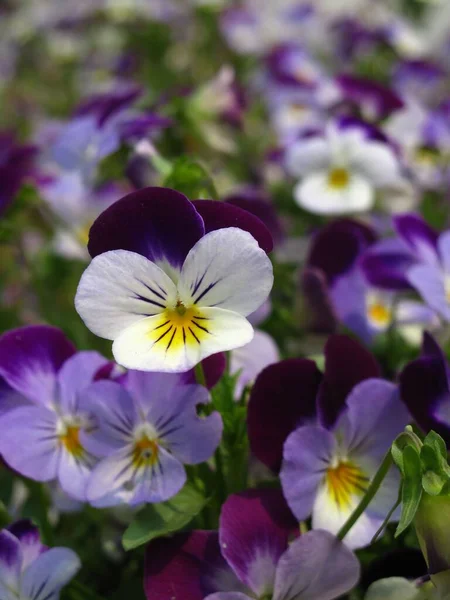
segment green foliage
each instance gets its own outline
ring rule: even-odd
[[[217,199],[218,196],[212,179],[204,167],[198,163],[187,157],[181,157],[175,160],[171,171],[164,182],[164,186],[175,189],[183,193],[190,199],[207,198]]]
[[[185,485],[183,489],[172,499],[162,503],[148,505],[137,514],[135,518],[126,530],[122,538],[123,547],[127,550],[134,549],[156,538],[173,533],[182,529],[188,525],[199,512],[204,508],[208,501],[202,494],[190,485]]]
[[[403,461],[402,504],[402,511],[400,520],[396,532],[396,536],[400,535],[412,522],[419,506],[423,491],[422,489],[420,456],[416,448],[408,443],[403,450]]]

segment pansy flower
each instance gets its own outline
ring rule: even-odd
[[[434,339],[429,333],[425,333],[423,341],[421,356],[407,365],[400,375],[400,391],[401,397],[417,424],[426,432],[433,430],[443,437],[450,446],[450,367],[443,351]]]
[[[117,362],[125,367],[139,370],[177,372],[187,371],[204,358],[212,354],[242,346],[253,338],[253,329],[245,317],[255,311],[267,298],[273,283],[272,265],[266,254],[273,247],[270,233],[260,220],[246,211],[230,204],[204,200],[192,202],[176,191],[163,188],[147,188],[128,195],[105,211],[96,221],[91,229],[88,247],[93,260],[82,276],[75,299],[75,307],[90,330],[102,337],[114,340],[113,353]]]
[[[222,507],[218,533],[209,531],[196,531],[178,534],[172,538],[160,539],[149,544],[146,555],[144,590],[148,599],[169,600],[180,597],[184,600],[267,600],[332,600],[351,590],[359,579],[359,564],[354,554],[332,535],[324,531],[310,531],[295,539],[295,521],[279,490],[254,490],[230,496]]]
[[[0,595],[3,600],[58,600],[61,590],[75,575],[81,567],[79,558],[72,550],[62,547],[48,548],[41,543],[38,530],[29,520],[23,520],[14,523],[7,528],[0,531]]]
[[[88,501],[94,505],[102,507],[125,503],[133,505],[149,502],[161,502],[175,495],[185,483],[186,475],[183,464],[197,464],[208,460],[213,454],[221,439],[222,421],[219,413],[215,412],[204,418],[197,416],[196,407],[209,402],[209,395],[205,387],[184,383],[180,375],[129,371],[125,379],[125,387],[113,381],[97,381],[87,391],[87,399],[90,409],[97,419],[98,427],[85,443],[100,459],[89,480],[86,493]]]
[[[65,492],[77,499],[83,500],[85,484],[95,460],[83,445],[83,435],[91,430],[94,425],[89,411],[84,402],[84,391],[107,361],[96,352],[90,351],[76,353],[73,346],[60,330],[46,326],[29,326],[7,332],[0,339],[0,374],[13,390],[21,394],[21,400],[15,408],[10,402],[7,411],[0,418],[2,433],[0,437],[0,452],[7,464],[24,476],[37,481],[58,481]],[[29,402],[24,405],[25,398]]]
[[[372,138],[371,130],[362,126],[358,126],[350,121],[344,120],[330,123],[322,135],[308,136],[295,142],[287,149],[286,164],[288,171],[293,175],[302,178],[294,189],[294,198],[300,207],[317,214],[341,214],[367,211],[373,207],[375,200],[375,193],[377,189],[393,185],[400,179],[400,164],[395,154],[387,143]]]
[[[300,521],[312,516],[313,527],[337,533],[359,502],[395,437],[408,422],[407,410],[399,399],[396,386],[379,378],[379,370],[372,356],[358,344],[345,336],[331,336],[325,348],[325,371],[323,376],[313,361],[305,359],[288,359],[266,368],[257,379],[250,397],[248,419],[250,446],[255,456],[276,472],[280,468],[283,492],[294,514]],[[393,470],[384,486],[363,516],[353,528],[345,541],[354,548],[367,545],[398,497],[398,476]]]

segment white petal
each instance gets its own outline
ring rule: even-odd
[[[113,339],[126,328],[144,317],[162,312],[168,304],[176,303],[176,289],[174,284],[160,268],[144,257],[136,253],[124,250],[108,251],[95,257],[84,273],[80,281],[75,299],[75,307],[88,328],[98,336],[108,339]]]
[[[166,314],[145,318],[125,329],[116,339],[113,345],[113,354],[118,363],[130,369],[166,372],[183,372],[190,369],[203,359],[212,354],[236,348],[249,342],[253,336],[253,330],[249,322],[239,314],[231,311],[215,308],[201,308],[196,311],[194,316],[187,312],[184,319],[171,320]]]
[[[312,518],[312,524],[314,529],[323,529],[329,531],[334,534],[337,534],[361,500],[361,496],[352,496],[349,506],[341,507],[336,503],[327,485],[323,484],[319,490],[314,504]],[[361,516],[344,539],[344,543],[349,547],[353,549],[362,547],[368,545],[383,520],[373,519],[365,512]]]
[[[299,206],[311,212],[318,214],[328,214],[333,215],[351,213],[365,211],[369,210],[374,204],[374,192],[372,187],[367,180],[353,173],[350,176],[348,184],[344,187],[337,189],[330,186],[328,180],[328,172],[322,171],[313,174],[307,177],[294,188],[294,197]]]
[[[187,306],[191,305],[217,307],[237,312],[245,316],[259,308],[267,298],[273,285],[273,269],[269,258],[249,233],[237,228],[231,227],[210,232],[198,241],[190,251],[183,265],[178,287],[180,297]]]
[[[376,186],[382,186],[391,185],[398,181],[400,177],[399,161],[389,146],[380,142],[372,141],[360,145],[358,154],[354,157],[352,162],[354,166],[363,176],[367,178]]]
[[[328,166],[330,159],[330,151],[328,142],[324,138],[314,137],[299,141],[293,144],[287,149],[286,158],[286,166],[289,173],[296,176],[303,176],[315,171],[322,170]]]

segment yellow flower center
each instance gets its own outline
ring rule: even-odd
[[[368,307],[368,316],[371,322],[377,326],[384,327],[388,326],[391,322],[392,318],[392,312],[390,308],[383,304],[379,302],[375,302]]]
[[[183,303],[179,301],[173,310],[169,308],[163,311],[148,333],[148,338],[153,342],[153,346],[159,347],[166,352],[171,351],[177,351],[184,346],[199,346],[204,340],[212,335],[209,326],[210,319],[202,315],[201,309],[194,306],[190,307],[186,307]]]
[[[66,426],[65,431],[59,435],[60,442],[70,454],[76,457],[79,457],[83,455],[84,451],[79,438],[80,426],[74,425]]]
[[[147,466],[151,466],[157,462],[159,451],[157,440],[149,439],[145,434],[135,442],[133,452],[133,463],[136,467]]]
[[[341,461],[334,467],[327,470],[326,479],[326,483],[329,493],[340,510],[347,510],[351,508],[353,496],[362,496],[366,491],[369,484],[369,480],[359,468],[351,462]]]
[[[349,183],[350,177],[349,173],[346,169],[342,168],[334,168],[329,172],[328,177],[328,186],[336,190],[340,190],[346,187]]]

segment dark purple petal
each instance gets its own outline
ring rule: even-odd
[[[110,250],[122,249],[132,251],[142,255],[153,261],[167,260],[172,266],[181,268],[188,252],[204,234],[204,227],[202,219],[193,205],[183,194],[169,188],[149,187],[129,194],[104,211],[95,221],[90,231],[88,249],[92,257]]]
[[[281,243],[285,236],[284,228],[273,205],[262,193],[257,190],[245,190],[242,192],[231,195],[224,199],[226,203],[234,205],[251,213],[261,220],[270,232],[272,236],[275,245]]]
[[[201,362],[203,369],[205,378],[206,386],[209,389],[213,388],[219,381],[226,369],[226,354],[222,352],[220,353],[214,354],[208,357]],[[188,384],[192,384],[197,383],[196,378],[195,369],[191,369],[191,370],[181,374],[183,381]]]
[[[436,262],[437,258],[437,243],[438,235],[420,216],[412,214],[404,214],[394,217],[394,225],[398,234],[409,246],[418,259],[428,262]]]
[[[169,600],[174,597],[181,600],[202,600],[209,593],[216,591],[215,589],[209,589],[202,579],[205,564],[211,556],[219,553],[218,533],[206,531],[193,531],[188,533],[181,533],[169,538],[160,538],[151,542],[147,547],[146,552],[144,572],[144,588],[146,596],[149,600]]]
[[[140,87],[132,85],[126,88],[98,94],[92,96],[86,99],[80,104],[75,113],[76,116],[93,115],[97,117],[99,128],[111,117],[120,111],[126,109],[135,101],[142,91]]]
[[[258,377],[252,389],[249,402],[247,421],[250,446],[253,454],[262,462],[274,471],[278,471],[281,465],[284,441],[287,437],[297,426],[314,417],[316,410],[316,398],[322,376],[315,363],[310,360],[293,358],[284,360],[263,370]]]
[[[341,335],[332,335],[328,340],[324,350],[325,358],[325,374],[319,390],[317,401],[318,414],[321,424],[326,427],[332,427],[345,405],[346,398],[357,383],[366,379],[380,376],[380,369],[373,355],[359,343],[349,337]]]
[[[37,150],[34,146],[22,146],[18,145],[13,134],[9,132],[0,132],[0,181],[2,182],[0,190],[0,214],[5,210],[16,194],[19,190],[25,177],[32,174],[33,163]]]
[[[422,355],[425,356],[440,358],[445,364],[446,362],[445,354],[435,339],[430,333],[424,332],[423,338],[422,349]]]
[[[205,233],[228,227],[236,227],[248,232],[255,238],[261,248],[267,253],[271,252],[273,248],[273,240],[270,232],[264,223],[256,216],[249,211],[229,203],[210,200],[197,200],[193,202],[196,209],[203,219],[205,228]]]
[[[153,132],[158,131],[171,125],[172,121],[166,117],[162,117],[153,113],[148,113],[146,114],[140,114],[122,120],[118,125],[118,131],[121,139],[125,141],[130,140],[134,140],[145,137]]]
[[[9,600],[18,596],[19,588],[19,583],[22,564],[22,553],[19,541],[7,530],[5,529],[0,532],[0,596],[6,600]]]
[[[221,552],[240,580],[252,590],[258,597],[263,596],[272,590],[275,577],[276,566],[280,557],[287,548],[290,537],[298,526],[295,518],[288,507],[281,491],[272,489],[264,490],[250,490],[244,493],[231,495],[223,505],[220,518],[219,535]]]
[[[360,104],[364,109],[364,105],[368,106],[371,110],[376,109],[376,113],[375,117],[381,119],[404,106],[404,104],[400,97],[392,90],[377,82],[369,79],[344,74],[337,77],[337,82],[346,98],[351,102],[359,106]]]
[[[387,245],[385,239],[368,250],[360,259],[359,265],[369,283],[374,286],[390,290],[401,290],[412,289],[406,277],[407,270],[414,265],[416,261],[412,254],[405,249],[400,248],[400,245],[391,244]],[[391,246],[393,249],[392,253],[390,250]]]
[[[448,368],[446,362],[443,358],[428,355],[417,359],[411,362],[405,367],[400,375],[400,396],[417,424],[426,432],[433,430],[443,437],[448,445],[450,445],[450,423],[446,424],[440,419],[436,417],[436,413],[442,405],[450,406],[450,396],[448,376]]]
[[[338,219],[321,229],[314,237],[307,262],[307,266],[319,269],[324,272],[330,284],[336,277],[350,269],[359,257],[376,239],[374,231],[367,226],[352,219]]]
[[[300,285],[304,296],[308,311],[308,323],[307,325],[309,330],[318,333],[332,333],[336,330],[337,324],[337,319],[330,296],[325,275],[321,270],[313,268],[306,268],[301,275]]]
[[[11,330],[0,337],[0,375],[7,381],[9,385],[29,399],[39,403],[46,404],[53,400],[57,373],[65,361],[76,352],[72,344],[58,328],[42,325],[34,325]]]

